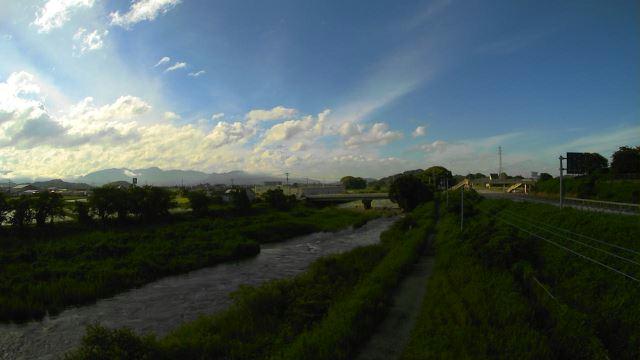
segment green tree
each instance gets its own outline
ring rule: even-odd
[[[243,214],[249,211],[251,204],[250,200],[248,197],[246,189],[240,188],[236,188],[232,193],[232,203],[234,207],[239,213]]]
[[[553,176],[548,173],[541,173],[539,176],[539,181],[545,181],[553,179]]]
[[[192,211],[195,216],[202,216],[207,214],[209,206],[212,202],[212,199],[205,191],[199,190],[197,191],[189,191],[185,193],[185,195],[189,201]]]
[[[587,174],[592,174],[598,171],[608,168],[608,160],[604,157],[598,153],[587,153],[586,156],[586,170],[585,168]]]
[[[105,223],[107,218],[112,215],[116,212],[116,208],[113,199],[113,187],[104,187],[94,188],[88,199],[89,206],[94,213],[98,216],[103,223]]]
[[[8,220],[8,216],[11,210],[11,207],[6,195],[2,192],[0,192],[0,226]]]
[[[28,196],[24,195],[19,196],[21,197],[15,198],[11,201],[11,209],[13,210],[13,214],[11,220],[13,226],[21,229],[30,223],[33,219],[32,199]]]
[[[441,166],[432,166],[418,174],[418,178],[424,182],[434,187],[439,186],[443,183],[441,182],[448,180],[450,186],[454,185],[453,177],[451,171]]]
[[[422,203],[429,201],[433,199],[433,193],[430,187],[425,184],[422,180],[415,176],[411,175],[403,175],[394,180],[389,189],[389,196],[392,201],[396,203],[405,211],[410,211],[412,210]]]
[[[640,174],[640,146],[634,147],[621,146],[612,156],[611,169],[614,174]]]
[[[77,201],[74,203],[75,207],[74,209],[77,219],[79,223],[87,225],[87,224],[91,224],[92,220],[92,219],[89,212],[89,207],[87,203],[82,201]]]
[[[44,226],[48,218],[52,225],[56,217],[64,217],[64,205],[62,195],[46,191],[42,191],[33,200],[33,205],[35,216],[37,226]]]
[[[362,189],[366,188],[367,184],[366,180],[360,177],[346,176],[342,178],[341,178],[340,182],[345,186],[345,189]]]
[[[275,209],[280,210],[289,210],[295,201],[295,196],[291,195],[292,196],[286,196],[282,189],[270,189],[265,192],[263,196],[265,200],[269,206]]]
[[[146,221],[154,221],[160,218],[167,216],[170,208],[175,206],[172,193],[168,190],[160,187],[146,185],[142,187],[132,187],[126,190],[122,190],[124,193],[116,193],[116,200],[118,204],[122,204],[123,208],[123,213],[122,220],[130,213],[137,217]]]

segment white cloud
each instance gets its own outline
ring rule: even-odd
[[[32,24],[37,25],[39,33],[46,33],[55,28],[62,27],[65,23],[69,21],[71,13],[82,7],[92,7],[95,1],[93,0],[48,0],[44,5],[36,11],[36,17]]]
[[[94,51],[100,49],[104,46],[104,39],[108,34],[107,29],[102,32],[95,30],[89,33],[85,28],[79,28],[75,34],[73,39],[76,44],[73,45],[74,50],[80,55],[82,55],[86,52],[90,51]]]
[[[412,133],[412,137],[417,138],[417,137],[421,137],[426,135],[426,127],[424,126],[418,126]]]
[[[207,72],[203,70],[199,70],[201,71],[193,72],[188,73],[188,76],[194,77],[198,77],[205,74]]]
[[[263,146],[275,143],[289,140],[313,128],[314,122],[311,116],[308,116],[301,120],[289,120],[272,126],[265,134],[262,144]]]
[[[94,98],[88,97],[72,107],[69,112],[69,117],[75,119],[81,119],[85,122],[96,122],[129,120],[133,117],[139,116],[146,113],[151,110],[151,106],[143,100],[137,97],[128,95],[118,97],[114,103],[98,107],[93,106]]]
[[[177,5],[181,3],[181,0],[133,0],[130,8],[128,12],[121,14],[117,11],[110,14],[111,24],[127,28],[141,21],[152,21],[160,14],[166,13]]]
[[[162,57],[154,66],[155,67],[157,67],[164,64],[169,62],[170,61],[170,57],[164,56],[166,57]]]
[[[240,122],[229,123],[222,121],[218,123],[206,137],[207,140],[210,140],[213,147],[218,147],[233,143],[240,143],[246,141],[255,134],[255,129]]]
[[[168,111],[163,114],[165,120],[173,121],[181,119],[181,118],[182,117],[174,112]]]
[[[217,120],[222,118],[226,115],[223,113],[216,113],[211,116],[211,120]]]
[[[28,149],[38,147],[72,147],[95,141],[113,143],[130,139],[136,135],[129,126],[113,126],[108,123],[99,124],[82,121],[70,121],[52,116],[46,108],[40,95],[40,87],[36,82],[34,76],[26,72],[12,73],[5,83],[0,83],[0,147],[10,147],[20,149]],[[122,101],[107,109],[117,110],[128,102]]]
[[[344,145],[351,148],[367,145],[384,145],[396,140],[400,140],[403,136],[401,132],[393,131],[389,130],[388,124],[382,123],[375,123],[368,131],[365,126],[351,122],[343,124],[338,131],[344,138]]]
[[[269,110],[257,109],[249,111],[246,115],[246,119],[251,122],[266,121],[284,119],[293,117],[297,113],[297,109],[288,108],[281,106],[277,106]]]
[[[184,62],[176,62],[176,63],[165,70],[165,72],[169,72],[174,71],[178,69],[184,68],[188,65]]]
[[[299,143],[296,143],[290,147],[290,150],[294,152],[298,152],[307,150],[308,148],[307,144],[306,144],[302,142],[297,142]]]

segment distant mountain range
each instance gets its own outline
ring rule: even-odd
[[[118,181],[125,181],[130,183],[134,177],[138,179],[138,185],[144,185],[173,186],[182,184],[187,185],[207,184],[244,185],[262,184],[266,181],[283,181],[286,179],[265,174],[253,174],[242,171],[233,171],[225,173],[208,173],[190,170],[163,170],[157,167],[138,169],[119,168],[107,169],[93,172],[83,176],[71,179],[69,181],[85,183],[95,186],[97,186]],[[306,179],[300,179],[290,178],[288,182],[292,183],[296,182],[301,183],[306,182]]]
[[[285,178],[264,174],[253,174],[242,171],[233,171],[225,173],[208,173],[190,170],[163,170],[157,167],[140,169],[116,168],[95,171],[82,176],[73,178],[48,180],[39,178],[34,180],[30,179],[0,179],[0,187],[14,186],[18,184],[31,183],[36,187],[44,189],[53,187],[74,190],[81,190],[110,183],[121,182],[131,183],[134,177],[138,179],[138,185],[177,186],[183,184],[187,186],[201,184],[250,185],[261,184],[267,181],[280,181],[285,182]],[[307,179],[295,178],[290,178],[288,183],[306,183]],[[308,179],[311,183],[316,183],[320,181]]]

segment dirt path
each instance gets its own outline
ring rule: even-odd
[[[376,332],[364,346],[357,360],[382,360],[397,359],[401,354],[408,340],[419,313],[426,289],[426,283],[432,271],[435,260],[434,256],[425,254],[413,265],[413,269],[400,283],[393,296],[393,303],[386,318],[379,326]]]

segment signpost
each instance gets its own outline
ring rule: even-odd
[[[566,168],[567,174],[579,175],[587,173],[589,157],[589,153],[585,153],[567,152],[566,157],[567,163],[566,161],[567,166]]]
[[[560,187],[559,191],[560,199],[560,207],[562,208],[564,203],[563,188],[563,172],[565,169],[567,174],[578,175],[587,173],[590,159],[590,154],[588,153],[567,152],[565,157],[559,156],[560,164],[560,169],[559,183]],[[563,160],[566,160],[566,168],[563,167]]]

